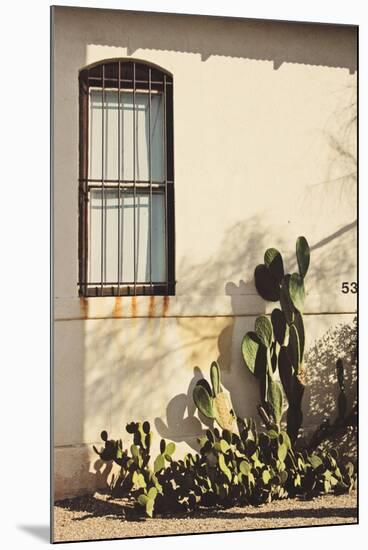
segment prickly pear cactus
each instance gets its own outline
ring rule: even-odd
[[[204,436],[198,439],[199,453],[189,453],[179,460],[174,459],[175,444],[161,439],[158,454],[152,465],[143,461],[146,445],[144,436],[151,434],[149,423],[132,422],[127,425],[127,431],[132,435],[133,441],[129,451],[122,451],[124,456],[119,475],[111,484],[112,496],[127,497],[148,517],[193,511],[198,507],[260,505],[276,499],[300,496],[310,498],[326,493],[339,494],[348,492],[356,487],[356,472],[352,463],[341,465],[336,451],[307,450],[297,451],[287,433],[273,425],[269,426],[265,432],[258,433],[253,419],[238,419],[239,435],[227,429],[207,429]],[[113,460],[121,446],[119,441],[110,440],[106,431],[100,434],[106,448],[99,453],[103,461]],[[222,394],[220,380],[214,366],[211,379],[218,391],[216,397]],[[340,387],[344,384],[341,362],[337,368]],[[272,379],[269,387],[274,391]],[[263,411],[268,424],[267,413]]]
[[[284,263],[280,252],[274,248],[267,249],[264,255],[264,263],[255,268],[255,286],[261,297],[268,301],[279,302],[281,308],[274,308],[269,319],[267,315],[260,315],[255,322],[255,331],[246,333],[242,342],[242,352],[245,364],[252,374],[260,381],[261,408],[270,420],[279,427],[284,410],[284,393],[288,403],[287,423],[289,436],[294,440],[297,438],[303,417],[301,406],[305,382],[304,358],[305,336],[303,317],[305,290],[304,280],[310,264],[310,250],[306,238],[302,236],[296,240],[296,252],[298,267],[298,273],[287,274],[284,270]],[[340,406],[342,412],[344,408],[344,395],[341,391]]]
[[[193,391],[193,399],[195,404],[202,415],[212,420],[215,420],[221,428],[231,431],[235,430],[235,417],[228,395],[222,390],[220,375],[220,370],[217,362],[212,362],[210,370],[210,375],[212,388],[205,379],[198,381]]]

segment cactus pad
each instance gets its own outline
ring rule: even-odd
[[[269,405],[271,409],[272,415],[274,420],[277,425],[280,423],[283,411],[283,396],[281,387],[280,383],[270,377],[269,376],[267,395],[267,400]]]
[[[249,370],[255,375],[256,364],[256,360],[259,348],[263,344],[261,344],[259,339],[255,332],[248,332],[244,337],[242,343],[242,352],[245,363]]]
[[[305,277],[309,267],[310,259],[310,251],[308,243],[304,236],[300,236],[302,237],[298,237],[296,244],[296,253],[299,271],[300,276],[303,278]]]
[[[274,335],[277,342],[282,346],[284,343],[287,331],[287,325],[285,316],[283,312],[279,308],[275,308],[272,312],[271,319],[273,330]]]
[[[288,353],[296,374],[298,374],[300,365],[300,349],[299,338],[297,330],[294,324],[290,325],[289,339],[288,348],[287,346]]]
[[[224,429],[231,431],[233,431],[234,427],[234,418],[231,412],[229,400],[227,394],[224,392],[220,392],[213,400],[213,406],[215,418],[219,425]]]
[[[202,414],[208,418],[214,418],[213,401],[212,397],[211,397],[206,389],[200,384],[198,382],[193,391],[193,399],[198,409]]]
[[[261,315],[256,319],[255,324],[255,330],[256,334],[263,345],[268,348],[271,346],[273,338],[273,332],[272,323],[266,315]]]
[[[305,295],[303,278],[297,273],[293,273],[289,280],[289,294],[292,302],[295,308],[302,312],[304,305],[304,297]]]
[[[280,296],[279,285],[278,281],[273,277],[268,267],[263,264],[261,264],[256,267],[254,275],[255,281],[255,285],[258,292],[262,298],[268,301],[278,301]]]
[[[213,391],[213,395],[216,396],[220,391],[220,373],[218,364],[214,361],[211,365],[210,370],[210,374]]]
[[[289,325],[293,322],[295,309],[289,293],[289,284],[291,276],[287,274],[282,281],[280,289],[280,304],[283,312],[285,316],[286,320]]]
[[[282,257],[280,253],[277,249],[273,248],[268,248],[264,255],[264,262],[266,266],[269,270],[274,279],[275,279],[279,284],[284,276],[284,269]]]

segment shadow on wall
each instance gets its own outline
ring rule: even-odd
[[[86,335],[86,352],[93,348],[93,372],[89,373],[85,386],[86,415],[93,421],[89,427],[88,439],[95,442],[100,427],[108,429],[112,422],[115,426],[117,417],[123,430],[126,423],[132,420],[125,411],[136,409],[135,403],[139,403],[141,419],[149,417],[152,410],[152,394],[159,403],[168,402],[166,417],[156,417],[156,427],[162,437],[168,437],[176,441],[192,440],[195,428],[199,426],[193,414],[194,406],[191,395],[197,378],[203,377],[201,369],[208,369],[212,360],[217,360],[221,368],[223,385],[231,393],[235,410],[242,416],[255,416],[259,397],[258,383],[244,366],[241,354],[241,342],[246,332],[253,329],[255,317],[244,315],[244,309],[249,300],[255,300],[257,312],[264,312],[266,303],[256,293],[253,278],[254,267],[262,261],[265,249],[270,246],[282,247],[277,240],[269,241],[270,230],[262,224],[262,214],[247,221],[237,223],[226,231],[218,252],[210,262],[194,265],[187,258],[186,269],[182,265],[183,281],[196,290],[191,300],[198,300],[198,309],[205,296],[200,294],[210,287],[209,294],[225,294],[231,298],[232,314],[226,321],[224,328],[219,331],[215,319],[206,319],[176,318],[177,338],[167,341],[167,319],[148,320],[143,324],[134,319],[130,319],[131,330],[125,336],[127,320],[113,319],[101,321],[89,321],[89,331]],[[328,285],[330,271],[338,270],[341,257],[345,249],[337,235],[328,237],[316,245],[322,250],[328,245],[328,251],[323,255],[329,259],[314,270],[312,277],[307,280],[307,288],[312,288],[319,282]],[[177,368],[194,368],[193,377],[186,392],[182,392],[171,397],[170,390],[173,386],[173,365]],[[244,265],[245,280],[225,282],[223,278],[238,273],[239,265]],[[286,270],[292,271],[294,252],[284,258]],[[193,351],[197,350],[201,360],[199,365]],[[104,411],[100,418],[95,416],[100,410]],[[198,296],[196,285],[198,280]]]
[[[143,323],[136,324],[136,319],[127,320],[115,319],[94,322],[90,320],[86,343],[93,343],[93,373],[89,374],[85,388],[86,415],[89,419],[91,440],[95,440],[97,430],[117,424],[117,417],[123,431],[135,402],[139,402],[140,417],[133,420],[143,420],[152,414],[152,395],[158,403],[167,403],[165,416],[155,416],[155,428],[160,436],[178,442],[186,442],[193,450],[198,450],[197,439],[210,424],[206,419],[198,415],[192,397],[193,388],[199,379],[208,376],[208,371],[202,371],[202,364],[193,368],[193,374],[185,392],[172,395],[174,369],[189,368],[189,364],[182,364],[186,348],[205,348],[205,369],[215,359],[219,362],[223,386],[229,391],[235,411],[241,417],[257,417],[256,407],[259,402],[259,389],[257,381],[245,367],[241,354],[241,342],[246,331],[253,330],[255,317],[239,314],[242,300],[246,300],[255,292],[253,280],[248,279],[237,282],[229,281],[225,283],[225,293],[231,297],[232,313],[226,326],[219,333],[214,319],[208,318],[204,324],[198,325],[195,319],[175,319],[183,336],[171,345],[163,344],[168,319],[148,319]],[[309,386],[304,399],[304,408],[308,425],[319,424],[321,413],[334,417],[336,384],[335,365],[337,358],[342,356],[346,364],[347,390],[350,402],[356,394],[356,369],[354,361],[354,339],[356,335],[356,326],[345,324],[331,329],[309,349],[306,358]],[[246,222],[237,224],[227,231],[213,264],[205,263],[187,268],[189,274],[199,281],[207,281],[210,275],[235,272],[240,262],[249,271],[261,262],[264,250],[277,243],[265,242],[269,233],[256,216],[250,224],[250,232]],[[133,345],[121,344],[127,321],[131,324],[131,332],[123,337]],[[325,242],[337,249],[340,245],[338,236]],[[314,276],[322,278],[326,266],[320,265]],[[103,417],[97,419],[91,411],[105,410]],[[264,308],[265,302],[259,297],[259,308]],[[212,357],[208,350],[217,348],[217,352]],[[289,270],[289,260],[285,257],[285,268]],[[328,259],[333,263],[335,255]],[[319,248],[326,246],[322,241]]]
[[[331,425],[337,417],[337,399],[339,391],[336,372],[336,362],[338,358],[342,358],[344,365],[344,372],[345,390],[347,397],[347,415],[357,403],[357,317],[350,323],[342,323],[332,328],[309,349],[305,359],[308,385],[304,397],[304,408],[308,412],[308,419],[312,425],[320,424],[323,419],[330,419]],[[340,430],[332,437],[322,443],[320,447],[325,450],[338,449],[342,460],[357,463],[357,426],[349,426]]]
[[[336,103],[335,109],[331,112],[325,122],[321,135],[317,136],[328,145],[325,174],[322,181],[315,182],[305,188],[304,192],[300,195],[298,209],[303,212],[313,210],[315,216],[323,218],[327,208],[331,220],[335,220],[335,226],[336,230],[333,234],[314,246],[314,250],[320,248],[321,244],[328,244],[328,240],[342,235],[356,225],[356,219],[351,219],[351,213],[357,214],[357,86],[355,82],[349,82],[336,91],[333,98]],[[340,205],[344,205],[343,210]]]
[[[326,181],[335,183],[342,180],[341,193],[345,185],[352,181],[356,184],[357,166],[357,122],[358,118],[357,103],[357,84],[350,82],[341,88],[339,100],[334,112],[330,114],[325,130],[325,136],[329,142],[330,150],[330,162],[328,166],[328,172],[326,175]],[[355,189],[350,199],[355,206],[356,198],[356,190]],[[340,178],[336,177],[338,174]]]
[[[85,446],[77,448],[69,448],[69,453],[65,454],[64,449],[56,449],[54,459],[55,463],[54,486],[54,497],[55,501],[62,499],[69,495],[74,496],[91,493],[100,488],[107,488],[111,473],[113,469],[113,464],[109,462],[105,462],[96,457],[92,460],[90,459],[91,455],[90,450]]]
[[[56,19],[66,17],[64,24],[72,30],[74,23],[79,29],[72,38],[80,37],[81,47],[86,44],[116,47],[127,47],[128,55],[132,55],[138,50],[156,50],[200,54],[202,61],[206,61],[210,56],[225,56],[257,60],[272,61],[275,70],[285,63],[294,63],[346,68],[352,73],[357,70],[357,28],[352,26],[291,22],[240,19],[185,15],[144,13],[110,10],[102,10],[55,7]],[[78,11],[81,17],[75,17]],[[76,40],[71,40],[74,47]]]
[[[169,402],[166,409],[166,423],[160,418],[155,418],[155,427],[158,433],[164,438],[177,442],[185,442],[196,451],[199,451],[199,446],[197,438],[204,435],[206,428],[213,428],[213,421],[211,421],[198,412],[198,417],[194,415],[196,408],[192,398],[193,390],[197,382],[205,377],[199,367],[194,367],[193,372],[193,377],[189,384],[186,393],[179,394],[172,398]]]
[[[243,418],[255,415],[256,408],[259,402],[259,391],[258,382],[245,366],[241,351],[241,345],[244,335],[249,331],[254,329],[255,316],[238,316],[238,312],[241,305],[241,300],[244,299],[244,291],[247,285],[241,280],[238,285],[232,282],[226,283],[225,288],[226,294],[231,296],[232,310],[233,314],[232,321],[232,325],[222,331],[218,338],[219,355],[217,360],[221,370],[221,378],[224,388],[228,390],[230,394],[232,403],[237,415]],[[262,305],[259,309],[259,313],[265,312],[265,303],[262,299]]]
[[[307,433],[321,423],[322,419],[329,419],[332,425],[337,415],[337,399],[339,391],[336,373],[336,362],[339,357],[343,359],[345,370],[345,389],[348,401],[347,414],[357,402],[357,368],[356,364],[357,354],[357,328],[355,319],[350,323],[340,323],[330,329],[310,347],[305,357],[307,384],[303,400],[304,420],[303,424]],[[196,410],[192,397],[194,387],[198,380],[204,377],[200,369],[195,366],[193,378],[186,393],[177,395],[169,402],[166,413],[167,425],[158,417],[155,422],[156,429],[161,436],[175,441],[188,443],[194,450],[198,450],[197,437],[201,436],[204,430],[214,425],[196,411],[199,417],[195,416]],[[228,364],[223,359],[221,341],[223,334],[219,335],[219,346],[220,354],[218,360],[221,370],[221,378],[223,385],[229,392],[236,414],[242,418],[253,417],[260,426],[256,407],[260,401],[258,382],[245,367],[242,357],[237,358],[230,369]],[[354,429],[349,428],[340,433],[330,442],[323,444],[334,448],[338,448],[343,456],[350,460],[356,460],[356,434]],[[239,329],[231,341],[233,348],[240,350],[241,341],[246,331],[253,328],[254,318],[249,319],[252,326],[242,327],[242,319],[238,318],[230,328],[233,333],[239,320]],[[226,345],[226,356],[230,351]]]
[[[332,422],[336,414],[335,404],[338,391],[335,368],[336,360],[341,356],[346,364],[346,391],[351,406],[356,395],[356,367],[353,359],[356,340],[356,323],[351,324],[340,324],[332,328],[320,339],[311,346],[306,356],[306,364],[309,375],[307,388],[304,399],[303,408],[306,412],[304,425],[312,426],[320,423],[324,416],[331,417]],[[244,316],[244,303],[256,292],[253,280],[250,276],[245,280],[240,280],[238,284],[232,281],[225,284],[225,294],[231,297],[232,309],[231,321],[220,333],[217,340],[218,354],[216,358],[220,366],[223,386],[229,391],[235,411],[241,417],[258,417],[256,408],[259,402],[259,384],[245,367],[241,353],[241,342],[246,332],[254,329],[255,316]],[[209,280],[215,274],[218,278],[225,268],[226,273],[236,272],[239,265],[244,265],[248,275],[262,259],[264,250],[271,245],[281,248],[274,242],[265,242],[269,233],[261,224],[262,216],[256,216],[249,224],[250,232],[246,223],[238,223],[226,232],[218,253],[212,262],[205,262],[199,265],[187,267],[185,280],[199,280],[200,289],[208,283],[215,295],[218,291],[217,282]],[[331,274],[339,271],[344,256],[344,268],[347,272],[355,267],[355,258],[350,258],[346,253],[350,246],[351,232],[356,228],[356,222],[352,222],[339,230],[315,243],[311,243],[312,255],[314,250],[319,250],[322,261],[318,259],[307,281],[307,288],[328,289],[331,282]],[[166,417],[176,419],[175,404],[179,404],[180,412],[180,419],[185,419],[185,408],[193,405],[191,393],[195,384],[191,383],[186,394],[181,394],[171,399]],[[176,441],[180,441],[180,431],[163,429],[161,421],[155,424],[162,437],[174,436]],[[290,252],[284,258],[285,270],[292,272],[295,267],[295,252]],[[186,330],[192,333],[193,341],[200,343],[201,337],[206,338],[205,334],[199,335],[195,325],[186,323]],[[260,314],[265,306],[265,302],[260,297],[257,305]],[[198,425],[191,409],[192,426]],[[224,268],[224,257],[229,266]],[[209,364],[215,357],[208,357]],[[178,424],[172,421],[173,428]],[[199,295],[198,300],[204,299]],[[245,242],[244,247],[239,244]]]
[[[357,248],[357,88],[355,84],[348,84],[337,93],[342,95],[335,110],[331,113],[326,123],[323,137],[329,145],[329,157],[326,166],[326,173],[324,181],[309,186],[301,196],[299,206],[301,211],[312,212],[315,219],[323,219],[328,211],[331,222],[330,233],[316,242],[311,243],[311,253],[312,263],[310,272],[308,276],[308,288],[318,289],[318,294],[336,292],[340,291],[342,281],[356,280]],[[315,265],[324,267],[316,271]]]
[[[93,367],[84,373],[84,411],[81,417],[85,441],[95,442],[101,429],[111,430],[111,426],[121,426],[120,435],[138,407],[141,419],[149,418],[154,408],[155,426],[160,436],[190,445],[193,449],[197,449],[196,437],[201,434],[203,428],[197,416],[192,398],[192,391],[196,381],[204,374],[208,379],[208,369],[212,360],[218,360],[221,369],[222,383],[231,395],[234,407],[238,415],[244,417],[257,417],[256,407],[259,402],[259,388],[257,382],[244,365],[241,353],[241,342],[246,331],[253,330],[255,317],[244,315],[244,307],[251,300],[258,313],[265,312],[265,302],[257,295],[253,279],[254,267],[263,261],[264,250],[272,245],[284,252],[283,241],[279,238],[273,239],[271,230],[263,221],[267,218],[260,213],[247,220],[236,223],[226,231],[216,254],[211,259],[193,265],[188,257],[181,267],[183,285],[181,294],[189,294],[194,307],[199,307],[206,295],[228,295],[231,300],[232,312],[220,330],[215,318],[199,320],[177,316],[176,323],[178,337],[168,338],[167,319],[148,319],[143,323],[136,319],[106,319],[102,321],[89,320],[85,325],[84,347],[87,363]],[[353,223],[349,228],[325,237],[316,243],[310,243],[312,248],[320,251],[322,261],[312,258],[313,268],[308,276],[307,288],[328,288],[331,281],[330,274],[341,270],[342,257],[345,256],[345,267],[348,262],[346,251],[351,242],[344,240],[354,228]],[[186,392],[174,393],[178,385],[173,369],[189,369],[195,369]],[[284,256],[285,270],[294,271],[295,255],[293,251]],[[320,379],[311,377],[310,400],[320,389]],[[166,415],[162,416],[157,406],[151,402],[153,395],[157,404],[167,403]],[[317,412],[319,404],[318,397],[307,408]],[[239,266],[244,266],[244,279],[239,279]],[[334,370],[323,369],[328,383],[328,372],[334,377]],[[313,347],[317,359],[320,343]],[[193,350],[197,350],[201,360],[196,360]],[[313,423],[313,416],[307,421]]]
[[[304,397],[304,407],[308,414],[308,420],[311,425],[319,424],[324,418],[330,418],[332,423],[337,415],[336,403],[339,390],[336,372],[336,361],[341,358],[344,364],[344,375],[345,387],[348,403],[347,410],[350,411],[357,398],[357,368],[356,364],[357,352],[357,322],[356,318],[350,323],[341,323],[329,330],[309,348],[305,356],[307,387]]]
[[[202,348],[208,344],[209,353],[206,357],[204,366],[207,370],[213,360],[217,360],[221,369],[223,386],[231,391],[234,408],[244,416],[250,416],[257,404],[258,393],[255,380],[243,365],[240,351],[241,341],[245,332],[251,329],[255,317],[236,317],[250,297],[256,301],[258,310],[264,309],[264,302],[256,293],[252,274],[250,279],[241,280],[237,283],[225,281],[239,272],[239,266],[244,265],[244,273],[253,273],[254,267],[262,258],[265,236],[268,232],[262,221],[262,215],[259,214],[243,222],[238,222],[225,232],[217,254],[209,261],[194,265],[187,258],[178,269],[182,276],[181,294],[189,294],[194,308],[200,308],[205,296],[226,294],[231,297],[232,313],[222,329],[218,332],[215,319],[209,318],[199,324],[195,319],[177,318],[177,324],[181,338],[179,345],[166,353],[175,360],[175,356],[186,346],[200,349],[203,358]],[[204,377],[208,378],[208,372],[204,375],[200,367],[194,367],[193,376],[186,392],[175,395],[168,404],[165,418],[155,418],[155,425],[160,436],[177,441],[186,441],[193,449],[198,450],[197,438],[202,432],[201,422],[208,428],[213,424],[199,414],[199,420],[194,414],[196,410],[192,396],[194,386],[199,379]],[[244,388],[248,389],[249,397],[244,399]],[[216,352],[211,356],[210,354],[214,348]]]
[[[238,313],[249,296],[253,296],[257,302],[257,307],[262,307],[263,300],[257,295],[253,279],[254,267],[263,260],[263,252],[270,246],[281,246],[283,241],[279,238],[273,238],[273,244],[268,243],[272,232],[271,225],[264,223],[267,218],[264,212],[260,212],[244,220],[239,221],[226,229],[216,252],[212,257],[206,257],[203,262],[194,264],[189,255],[182,258],[177,270],[181,277],[179,294],[197,297],[198,301],[202,301],[204,296],[219,296],[225,294],[231,297],[234,315]]]
[[[256,408],[259,402],[259,389],[257,381],[244,366],[241,351],[241,342],[246,332],[254,329],[255,316],[243,315],[249,309],[250,299],[255,301],[258,314],[264,312],[266,303],[257,294],[253,278],[254,268],[263,261],[263,254],[266,248],[273,246],[282,251],[286,273],[297,270],[294,250],[284,254],[283,240],[272,238],[272,232],[265,226],[263,221],[266,217],[261,214],[246,222],[239,222],[226,232],[216,256],[201,264],[191,265],[189,257],[185,260],[186,270],[182,264],[179,271],[184,273],[183,293],[189,292],[190,288],[196,288],[198,295],[198,308],[207,288],[215,295],[222,293],[218,285],[225,285],[225,294],[231,297],[232,311],[231,321],[218,335],[218,345],[219,354],[216,358],[221,368],[223,386],[230,392],[235,410],[242,417],[257,416]],[[315,295],[314,306],[317,312],[323,308],[323,294],[339,291],[341,280],[345,280],[345,275],[350,277],[356,266],[355,248],[353,244],[356,226],[356,220],[343,226],[334,233],[327,235],[317,242],[311,242],[312,260],[306,283],[307,293],[310,288]],[[309,396],[314,395],[314,401],[304,408],[309,411],[310,406],[314,412],[308,420],[309,425],[317,422],[315,417],[326,408],[322,400],[318,409],[320,387],[317,377],[309,392]],[[238,274],[240,265],[244,266],[245,280],[233,281],[224,282],[222,275],[233,276]],[[192,337],[195,342],[199,336],[194,323],[187,324],[187,331],[192,330]],[[314,345],[317,358],[320,345],[322,357],[326,355],[321,341]],[[335,345],[335,353],[341,353],[343,347]],[[341,344],[344,330],[337,328],[330,331],[341,331]],[[333,392],[332,377],[329,386]],[[209,363],[215,358],[208,357]],[[335,376],[334,367],[331,376]]]

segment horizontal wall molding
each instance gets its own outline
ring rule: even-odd
[[[184,317],[209,317],[256,316],[263,313],[269,314],[275,307],[279,307],[278,303],[269,302],[265,303],[258,295],[249,294],[229,296],[187,296],[183,295],[175,296],[149,296],[78,298],[54,298],[54,321],[60,321],[98,319],[167,318]],[[338,314],[356,314],[357,306],[356,295],[348,294],[331,294],[326,295],[308,294],[306,297],[304,314],[309,315]]]

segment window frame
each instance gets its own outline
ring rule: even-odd
[[[175,295],[175,232],[174,187],[173,77],[171,73],[156,65],[146,61],[129,58],[116,58],[97,62],[79,71],[79,204],[78,281],[79,297],[157,295]],[[127,91],[135,93],[144,90],[151,96],[155,86],[162,89],[164,104],[163,110],[164,118],[164,181],[159,183],[164,198],[165,256],[166,282],[136,281],[136,229],[135,222],[133,227],[134,243],[134,281],[126,281],[118,280],[112,283],[101,281],[96,285],[88,281],[88,270],[89,246],[88,209],[91,189],[96,188],[95,181],[89,178],[88,170],[89,164],[89,114],[90,88],[95,89],[97,80],[100,80],[103,97],[106,89],[116,89],[119,95]],[[103,193],[105,189],[117,189],[120,209],[120,197],[133,192],[135,201],[139,184],[139,193],[145,190],[149,192],[150,200],[150,220],[152,220],[152,207],[153,181],[150,167],[150,180],[142,183],[134,177],[132,182],[122,181],[120,170],[118,179],[105,181],[102,174],[99,187]],[[152,227],[150,222],[149,236],[150,264],[150,274],[152,267]],[[148,80],[136,79],[137,68],[143,73],[147,70]],[[132,70],[133,78],[124,78],[124,74],[129,76]],[[118,243],[118,259],[122,248]],[[136,144],[132,138],[135,151]],[[101,239],[102,252],[104,246]],[[135,102],[133,109],[135,114]],[[149,150],[151,155],[151,144]]]

